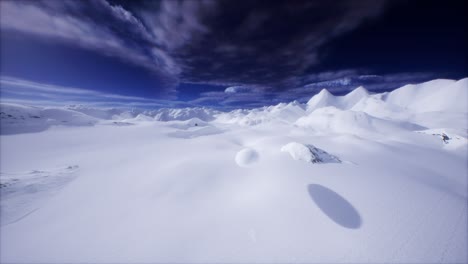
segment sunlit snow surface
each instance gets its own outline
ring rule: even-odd
[[[165,109],[151,111],[110,109],[98,109],[82,106],[49,108],[1,103],[0,187],[1,197],[0,262],[113,263],[123,262],[194,263],[270,263],[274,262],[301,263],[381,262],[418,263],[463,263],[467,261],[467,145],[467,78],[459,81],[437,80],[418,85],[410,85],[387,94],[370,94],[362,87],[341,98],[323,91],[304,104],[296,102],[250,110],[237,110],[226,113],[205,108]],[[441,133],[447,134],[450,139],[444,144]]]

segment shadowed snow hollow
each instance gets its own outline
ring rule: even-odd
[[[281,151],[289,153],[294,160],[299,160],[312,163],[341,163],[340,159],[312,145],[307,145],[295,142],[291,142],[281,148]]]

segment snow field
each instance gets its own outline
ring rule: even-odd
[[[468,150],[465,100],[459,96],[465,92],[466,79],[458,81],[442,80],[408,87],[385,94],[370,94],[362,87],[341,98],[322,91],[306,104],[296,102],[249,110],[240,110],[224,113],[208,109],[169,109],[154,111],[86,108],[82,106],[55,109],[7,104],[1,104],[0,191],[1,197],[0,262],[43,262],[54,263],[75,262],[112,263],[145,262],[263,262],[287,262],[380,263],[384,262],[443,263],[463,263],[467,261],[467,226]],[[446,88],[457,92],[443,97],[430,95]],[[426,103],[427,98],[440,101],[436,107]],[[446,145],[440,137],[444,132],[451,138]]]

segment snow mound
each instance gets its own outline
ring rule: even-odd
[[[285,145],[281,148],[281,152],[285,152],[289,153],[294,160],[301,160],[306,162],[315,163],[341,163],[341,160],[335,156],[332,155],[323,150],[316,147],[312,145],[306,145],[296,142],[292,142]]]
[[[249,148],[245,148],[236,153],[235,162],[241,167],[249,167],[256,162],[257,162],[259,157],[257,152],[254,150]]]

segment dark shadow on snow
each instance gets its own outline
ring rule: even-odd
[[[361,217],[358,212],[351,203],[337,193],[321,185],[315,184],[308,184],[308,191],[310,196],[315,203],[321,210],[327,216],[336,223],[346,228],[356,229],[360,227],[362,223]]]

